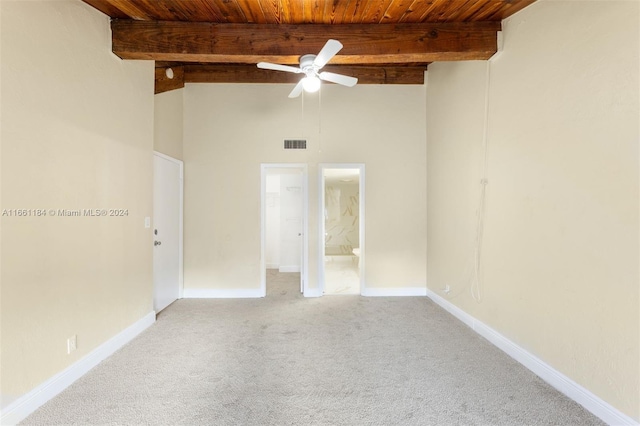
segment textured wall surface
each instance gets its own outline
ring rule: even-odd
[[[303,100],[286,98],[291,85],[229,84],[188,84],[185,88],[185,288],[243,289],[260,288],[260,163],[307,163],[309,167],[309,279],[311,288],[317,288],[319,192],[318,163],[366,163],[366,283],[372,287],[426,287],[426,144],[424,86],[357,86],[351,89],[327,84],[320,95],[308,96]],[[283,151],[283,140],[287,138],[304,138],[308,140],[308,150]],[[396,208],[397,204],[406,206],[400,212]]]
[[[182,150],[184,129],[183,124],[184,117],[183,110],[183,88],[154,95],[154,150],[179,160],[183,160],[183,154]]]
[[[639,241],[639,125],[640,3],[625,1],[541,1],[504,21],[504,50],[489,63],[440,63],[429,66],[427,103],[428,133],[428,274],[429,287],[634,419],[640,418]],[[474,280],[477,230],[483,172],[485,123],[487,179],[483,242],[480,263],[481,303],[471,297]],[[452,288],[449,294],[442,292],[446,284]]]
[[[78,1],[4,1],[0,2],[1,25],[2,145],[2,209],[43,209],[47,215],[23,217],[3,216],[1,239],[1,336],[2,408],[80,359],[103,343],[152,311],[152,258],[151,229],[144,229],[144,218],[152,215],[153,87],[153,63],[142,61],[123,62],[110,52],[109,18]],[[126,209],[126,215],[115,217],[61,216],[58,212],[85,209]],[[67,338],[77,334],[77,350],[67,355]]]

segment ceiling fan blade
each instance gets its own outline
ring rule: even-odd
[[[313,62],[317,69],[321,68],[333,58],[343,47],[342,43],[338,41],[330,38],[318,54]]]
[[[302,71],[300,68],[284,65],[270,63],[264,62],[259,62],[257,65],[258,68],[265,69],[280,71],[290,72],[295,73],[301,73]]]
[[[357,83],[358,79],[354,77],[337,74],[329,72],[321,72],[318,77],[323,80],[328,81],[349,87],[354,87]]]
[[[288,96],[290,98],[294,98],[298,97],[301,93],[303,89],[303,82],[304,78],[302,78],[290,93]]]

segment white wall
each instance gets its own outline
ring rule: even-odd
[[[302,99],[289,100],[290,85],[234,84],[188,84],[184,90],[185,105],[184,144],[185,176],[185,289],[260,289],[260,163],[309,163],[310,227],[308,231],[310,247],[310,288],[317,288],[318,236],[318,163],[353,162],[366,163],[367,179],[366,267],[365,276],[368,287],[426,287],[426,167],[425,90],[423,86],[357,86],[351,89],[328,84],[322,89],[320,109],[318,95],[307,96],[302,111]],[[282,151],[284,138],[307,138],[307,151]]]
[[[140,61],[122,61],[111,53],[109,19],[80,1],[4,1],[0,2],[1,27],[2,145],[2,209],[44,209],[48,215],[37,217],[2,217],[1,300],[1,387],[3,408],[86,355],[100,345],[152,311],[152,250],[150,229],[144,229],[144,217],[152,215],[153,88],[153,63]],[[127,209],[129,215],[122,217],[54,217],[48,211],[52,209]],[[67,356],[67,338],[76,334],[78,349]]]
[[[183,154],[182,150],[184,129],[183,128],[183,88],[161,93],[154,95],[154,150],[179,160],[183,160]]]
[[[627,415],[640,419],[639,240],[639,114],[639,3],[626,1],[539,1],[503,22],[505,50],[490,63],[486,213],[481,263],[483,298],[479,304],[471,298],[470,291],[483,152],[484,105],[488,66],[484,63],[436,63],[429,66],[427,103],[428,131],[428,287],[471,315],[479,319]],[[451,294],[441,291],[450,284]]]

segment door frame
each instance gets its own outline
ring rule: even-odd
[[[179,278],[178,299],[182,299],[184,294],[184,262],[183,253],[184,245],[183,241],[184,235],[184,165],[183,161],[169,156],[154,150],[153,155],[164,159],[179,165],[180,186],[179,189],[179,236],[178,240],[179,260],[178,266],[179,270]],[[153,232],[154,226],[152,226],[152,239],[153,241]],[[154,220],[155,218],[155,211],[154,213]]]
[[[269,169],[299,169],[302,173],[302,234],[301,285],[302,293],[307,292],[308,280],[308,218],[309,214],[308,187],[308,166],[304,163],[261,163],[261,185],[260,232],[261,244],[260,267],[260,286],[261,297],[266,297],[266,191],[266,180]]]
[[[325,206],[325,186],[324,169],[359,169],[359,239],[360,253],[359,264],[360,294],[365,294],[365,188],[365,163],[321,163],[318,165],[319,179],[319,205],[318,216],[319,227],[318,275],[318,284],[320,292],[320,296],[324,295],[325,285]]]

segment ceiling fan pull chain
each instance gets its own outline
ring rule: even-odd
[[[318,93],[318,140],[319,152],[321,152],[322,136],[321,128],[322,114],[322,91],[321,89]]]
[[[322,112],[322,91],[319,91],[318,96],[318,133],[321,134],[321,130]]]

